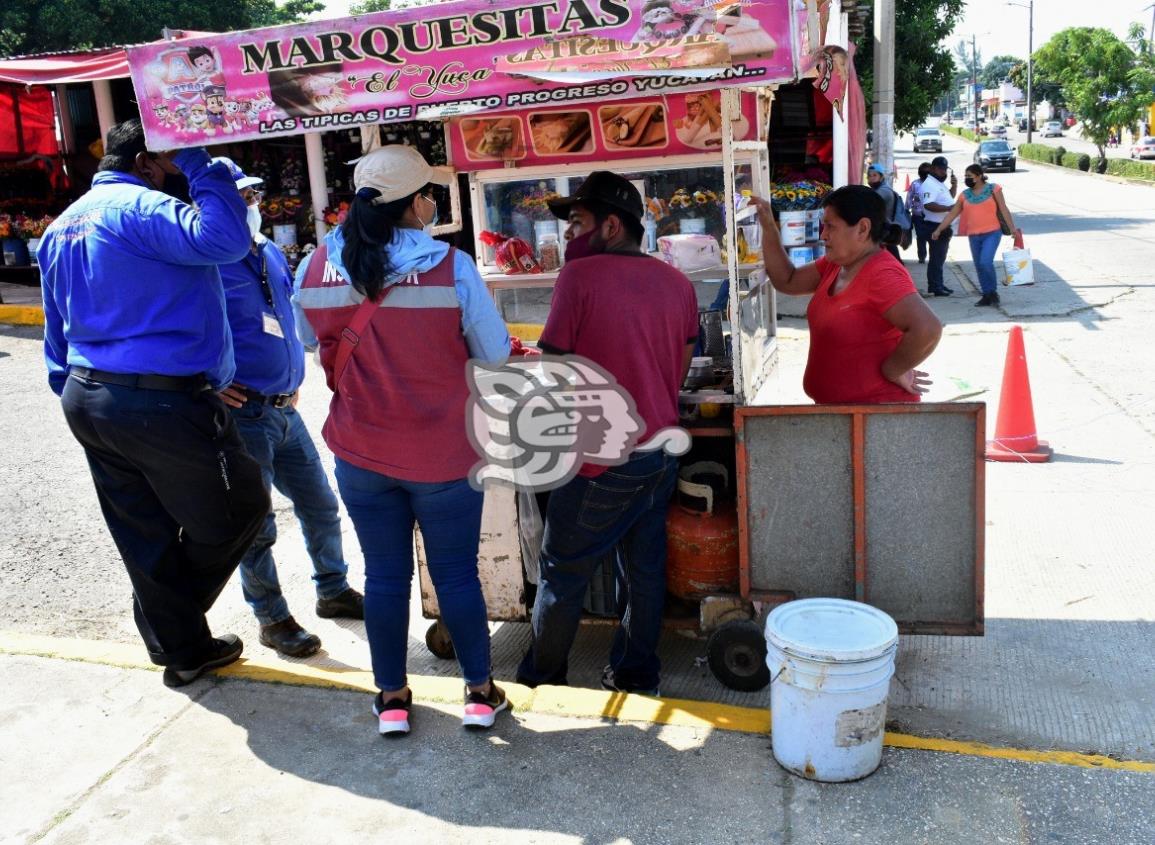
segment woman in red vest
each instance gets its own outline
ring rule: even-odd
[[[333,397],[322,435],[335,456],[339,492],[354,524],[366,563],[365,619],[375,680],[380,690],[373,707],[382,734],[408,733],[412,696],[407,684],[406,659],[413,566],[413,527],[419,524],[442,618],[451,635],[466,684],[464,725],[487,728],[508,704],[503,691],[492,682],[487,614],[477,570],[483,493],[473,489],[466,477],[478,458],[467,437],[467,360],[502,361],[510,352],[510,339],[472,259],[429,235],[437,219],[437,203],[431,196],[432,184],[449,184],[451,172],[429,166],[414,148],[388,145],[361,157],[353,173],[357,192],[345,222],[325,237],[321,246],[299,270],[296,300],[316,338],[302,337],[317,344]]]

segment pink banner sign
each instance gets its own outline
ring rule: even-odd
[[[797,73],[793,0],[530,0],[498,4],[493,0],[459,0],[423,7],[131,47],[126,51],[150,149],[156,150],[291,135],[372,124],[642,98],[794,80]]]
[[[500,168],[512,161],[520,167],[539,165],[559,165],[692,154],[722,149],[721,91],[713,90],[573,106],[558,106],[514,112],[453,118],[448,131],[455,165],[461,172]],[[734,136],[737,141],[752,138],[756,128],[756,99],[751,93],[741,96],[741,118],[734,125]]]

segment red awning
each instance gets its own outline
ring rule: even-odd
[[[130,71],[124,46],[98,50],[54,53],[14,57],[9,59],[0,59],[0,80],[27,85],[50,85],[74,82],[86,82],[130,77]],[[209,36],[215,33],[185,30],[171,32],[174,39]]]
[[[28,85],[86,82],[123,77],[128,77],[130,72],[125,50],[120,47],[97,51],[41,55],[0,60],[0,81],[4,81]]]
[[[54,113],[51,90],[43,88],[26,89],[18,85],[0,83],[0,158],[21,158],[33,154],[56,156],[59,152],[55,131]]]

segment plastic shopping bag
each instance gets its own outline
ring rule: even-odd
[[[1005,250],[1002,255],[1005,269],[1005,275],[1004,284],[1009,286],[1028,285],[1034,284],[1033,264],[1030,250],[1026,248]]]

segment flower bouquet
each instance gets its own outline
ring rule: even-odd
[[[303,171],[300,159],[295,156],[288,156],[282,164],[280,175],[281,190],[291,197],[295,197],[300,194],[303,183]]]
[[[55,218],[51,215],[45,215],[41,217],[24,217],[19,220],[20,233],[25,239],[29,240],[42,238],[46,230]]]
[[[338,226],[344,222],[347,216],[349,208],[349,203],[343,201],[335,206],[325,208],[323,214],[323,220],[325,224],[331,228]]]
[[[260,207],[263,219],[269,223],[276,224],[293,222],[303,205],[303,201],[297,197],[286,197],[274,196],[266,198],[261,202]]]
[[[822,182],[808,180],[797,182],[771,184],[771,201],[773,209],[777,212],[790,211],[802,211],[820,208],[825,198],[832,190],[832,186]]]

